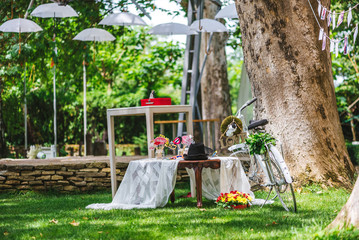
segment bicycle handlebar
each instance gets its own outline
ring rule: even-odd
[[[252,99],[247,101],[240,109],[238,112],[239,113],[248,106],[255,102],[256,100],[257,102],[257,98],[256,97]]]

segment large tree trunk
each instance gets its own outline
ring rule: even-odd
[[[220,125],[222,120],[231,114],[231,104],[229,90],[229,85],[227,73],[227,65],[225,48],[228,37],[228,33],[214,33],[211,44],[211,53],[207,56],[207,60],[201,82],[202,109],[203,119],[220,119],[220,122],[215,123],[215,139],[219,139],[221,134],[220,131]],[[204,5],[203,18],[215,19],[214,18],[217,12],[218,6],[209,0],[205,0]],[[207,45],[208,43],[209,34],[202,34],[201,45],[201,50],[200,65],[201,67],[205,54],[206,42],[205,38],[207,38]],[[216,140],[216,149],[219,149],[218,142]]]
[[[349,198],[347,202],[341,210],[335,219],[328,227],[329,228],[337,228],[335,227],[343,228],[350,227],[348,226],[353,225],[358,228],[359,228],[359,179],[357,179],[357,180],[352,193]]]
[[[266,118],[270,121],[267,128],[283,145],[284,153],[292,174],[299,183],[317,182],[332,185],[338,185],[351,188],[353,179],[354,169],[347,152],[337,111],[328,40],[325,51],[321,50],[321,41],[318,42],[319,28],[307,1],[297,0],[280,1],[276,0],[236,0],[236,4],[242,35],[244,58],[246,67],[252,86],[252,92],[259,100],[256,105],[256,113],[258,118]],[[321,0],[322,4],[329,9],[330,0]],[[318,6],[316,0],[310,0],[315,10]],[[327,25],[321,20],[322,26]],[[325,31],[328,35],[328,30],[326,26]]]

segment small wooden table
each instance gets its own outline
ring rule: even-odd
[[[197,207],[200,208],[202,207],[202,169],[210,167],[208,168],[216,169],[220,168],[221,163],[220,159],[213,159],[209,160],[185,160],[179,161],[178,165],[178,169],[183,169],[188,168],[192,169],[193,168],[195,172],[196,189],[197,197]],[[173,203],[175,200],[174,189],[171,195],[171,202]]]
[[[116,171],[115,152],[114,120],[114,117],[127,116],[137,116],[142,115],[146,117],[147,138],[148,148],[148,157],[151,158],[153,157],[153,152],[150,148],[150,142],[154,137],[154,114],[180,113],[186,113],[187,134],[193,134],[192,111],[192,106],[188,105],[158,105],[156,106],[147,106],[137,107],[123,108],[107,109],[107,121],[108,133],[109,151],[110,159],[111,177],[112,197],[114,197],[116,193],[117,189]]]

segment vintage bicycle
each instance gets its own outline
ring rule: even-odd
[[[228,148],[232,152],[231,156],[235,156],[241,160],[242,165],[251,184],[251,191],[257,191],[263,189],[268,190],[268,192],[265,200],[261,207],[268,201],[278,198],[282,205],[286,211],[297,212],[296,200],[292,184],[292,178],[285,162],[282,154],[277,148],[277,147],[270,143],[265,145],[265,154],[251,154],[248,145],[245,140]],[[262,127],[269,123],[266,119],[251,121],[247,127],[245,121],[242,111],[255,102],[257,98],[247,101],[238,111],[235,117],[241,120],[242,124],[242,136],[247,137],[252,133],[263,132]]]

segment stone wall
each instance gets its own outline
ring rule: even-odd
[[[110,167],[108,162],[67,163],[35,164],[5,164],[0,162],[0,192],[5,191],[17,191],[27,190],[42,191],[55,190],[59,192],[81,192],[111,189]],[[122,180],[129,163],[117,162],[117,174],[118,186]],[[187,181],[189,178],[185,170],[178,170],[177,181]]]

